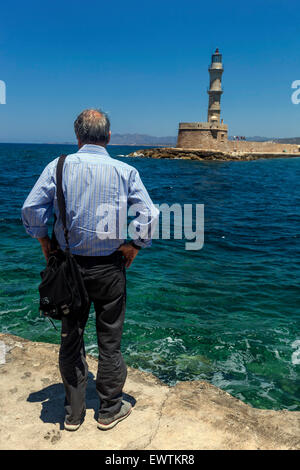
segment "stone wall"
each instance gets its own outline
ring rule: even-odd
[[[228,141],[227,144],[228,151],[258,152],[271,152],[280,153],[284,152],[291,153],[300,153],[300,146],[295,144],[283,144],[277,143],[270,141],[262,142],[240,141]]]
[[[212,137],[213,129],[208,129],[191,127],[190,129],[186,128],[179,128],[177,146],[177,148],[188,149],[197,149],[214,150],[226,152],[259,152],[282,153],[286,152],[289,153],[300,153],[300,146],[296,144],[287,144],[275,143],[270,141],[262,142],[238,141],[231,141],[227,140],[226,130],[218,129],[217,135],[216,139]]]
[[[223,144],[227,142],[228,136],[228,129],[227,125],[223,124],[213,124],[206,122],[196,122],[194,123],[180,123],[179,127],[177,143],[177,147],[186,149],[193,148],[210,148],[214,142],[216,145]]]

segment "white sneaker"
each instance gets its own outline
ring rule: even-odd
[[[74,431],[78,430],[81,425],[81,423],[79,424],[69,424],[65,422],[64,423],[64,429],[70,431]]]

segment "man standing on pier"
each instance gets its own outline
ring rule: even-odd
[[[125,267],[129,268],[141,248],[150,246],[153,232],[158,219],[159,212],[153,204],[144,186],[136,169],[110,157],[106,149],[110,139],[110,123],[106,114],[101,111],[90,109],[82,112],[77,118],[74,124],[79,150],[66,158],[63,171],[63,191],[66,202],[66,211],[70,248],[82,270],[85,284],[89,297],[89,301],[94,303],[99,356],[96,386],[100,402],[98,425],[99,429],[109,429],[131,414],[131,404],[122,400],[122,391],[127,375],[127,369],[121,353],[121,339],[124,321],[126,296],[126,284]],[[83,336],[90,309],[90,304],[79,320],[66,317],[62,319],[61,342],[59,357],[59,366],[66,393],[65,406],[66,412],[65,429],[75,431],[80,427],[85,415],[85,395],[88,371],[85,355]],[[56,167],[58,158],[47,165],[24,203],[22,210],[23,223],[28,234],[39,240],[44,255],[47,261],[51,250],[51,241],[48,235],[47,223],[53,211],[56,215],[55,235],[61,249],[66,249],[61,217],[58,209],[56,191]],[[134,206],[138,207],[138,217],[130,224],[136,229],[137,237],[128,243],[120,232],[110,233],[106,223],[110,220],[127,220],[127,208]],[[108,208],[108,216],[102,208]]]

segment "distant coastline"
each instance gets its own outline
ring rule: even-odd
[[[109,146],[135,146],[164,147],[162,148],[168,147],[172,148],[176,146],[177,137],[173,136],[160,137],[143,134],[112,134],[111,143],[110,141]],[[271,138],[260,136],[254,136],[252,137],[246,137],[246,141],[267,142],[267,141],[272,142],[286,144],[296,144],[300,145],[300,137],[282,138]],[[77,145],[77,142],[63,141],[65,142],[0,142],[0,144],[28,144],[35,145],[33,144],[44,145]],[[229,136],[228,140],[233,140],[233,136]]]

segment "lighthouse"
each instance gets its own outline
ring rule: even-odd
[[[207,121],[210,123],[220,124],[220,117],[221,109],[220,104],[221,96],[223,92],[221,83],[223,71],[222,56],[217,48],[214,54],[212,54],[211,63],[209,67],[210,84],[207,92],[209,96],[208,110],[208,114]]]
[[[221,96],[223,92],[221,83],[223,71],[222,56],[217,48],[211,57],[211,63],[208,70],[210,79],[209,87],[207,91],[209,96],[208,104],[207,121],[205,122],[179,122],[177,144],[177,148],[188,149],[193,149],[220,150],[224,149],[228,141],[228,126],[220,119],[221,109],[220,104]]]
[[[228,139],[228,127],[221,118],[221,95],[223,94],[222,85],[223,66],[221,53],[217,47],[211,57],[211,62],[208,68],[209,74],[209,85],[207,92],[209,97],[208,101],[207,118],[205,122],[200,121],[192,122],[179,122],[178,133],[176,148],[178,151],[177,155],[183,158],[211,158],[215,159],[220,157],[239,158],[244,159],[253,158],[253,152],[265,152],[272,155],[287,152],[287,146],[292,154],[299,154],[300,150],[300,146],[288,144],[281,144],[269,142],[259,142],[235,140]],[[202,153],[192,153],[199,150]],[[218,154],[214,152],[222,152]]]

